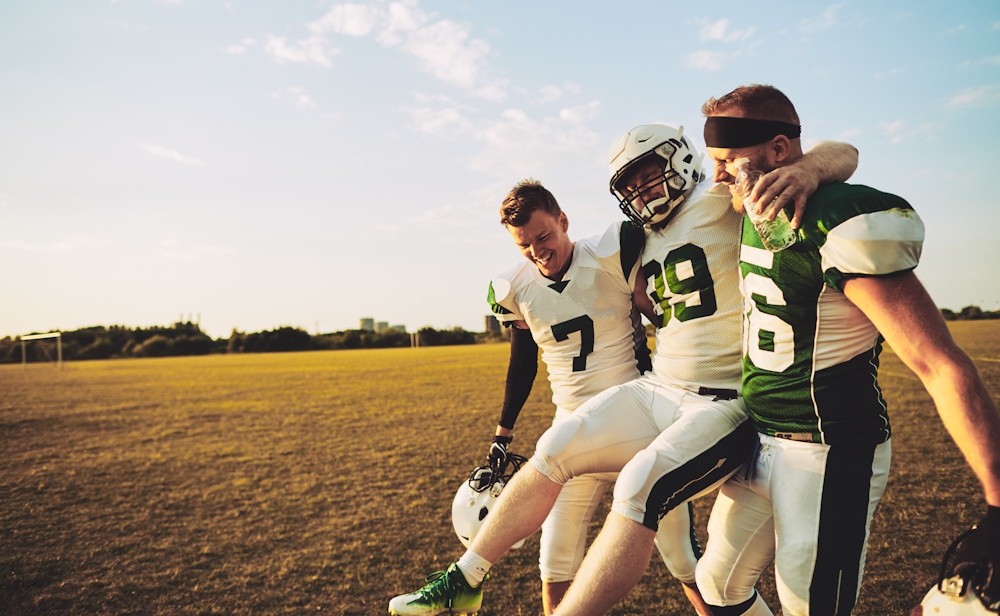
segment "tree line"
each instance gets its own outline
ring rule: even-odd
[[[247,353],[401,347],[411,346],[411,334],[396,330],[379,333],[365,330],[352,330],[314,335],[295,327],[282,327],[271,330],[249,333],[233,330],[229,338],[213,339],[202,331],[199,325],[191,322],[177,322],[172,325],[137,328],[122,326],[94,326],[61,333],[63,360],[107,359],[111,358],[204,355],[215,353]],[[485,338],[484,334],[470,332],[458,327],[446,330],[423,327],[417,333],[420,346],[473,344]],[[28,361],[54,361],[58,355],[55,338],[30,341],[24,348]],[[22,362],[22,345],[19,337],[0,338],[0,363]]]
[[[297,327],[282,327],[271,330],[249,333],[233,330],[229,338],[213,339],[202,331],[199,325],[190,321],[139,329],[125,326],[94,326],[61,333],[63,360],[104,359],[126,357],[155,357],[197,355],[216,353],[246,353],[405,347],[412,346],[411,334],[394,329],[378,333],[366,330],[351,330],[313,335]],[[445,330],[423,327],[417,333],[420,346],[464,345],[503,337],[487,334],[470,332],[458,327]],[[56,357],[56,341],[52,339],[30,341],[25,349],[28,361],[54,361]],[[967,306],[957,312],[947,309],[941,309],[945,320],[1000,319],[1000,311],[985,311],[977,306]],[[0,363],[22,362],[21,343],[18,337],[0,338]],[[654,335],[652,326],[647,325],[648,334]]]

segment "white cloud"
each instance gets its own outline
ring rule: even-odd
[[[156,3],[177,6],[183,6],[183,0],[154,0]]]
[[[479,170],[502,170],[516,176],[529,176],[551,166],[555,161],[569,157],[582,157],[585,161],[603,155],[604,138],[586,125],[572,122],[560,117],[534,118],[521,109],[508,109],[496,120],[478,125],[471,135],[486,146],[470,163],[471,168]],[[580,117],[571,112],[571,116]]]
[[[750,27],[729,31],[729,19],[722,19],[712,22],[705,20],[700,21],[701,27],[699,31],[699,38],[703,41],[737,42],[750,38],[756,30],[752,27]]]
[[[838,21],[838,14],[844,6],[844,3],[830,5],[819,15],[798,21],[797,28],[801,35],[809,36],[818,32],[829,29],[837,25]]]
[[[968,30],[968,26],[965,24],[960,24],[950,28],[941,32],[941,36],[952,36],[960,34],[965,32]]]
[[[592,101],[592,102],[574,107],[564,108],[559,111],[559,115],[560,119],[573,124],[581,124],[596,118],[599,113],[601,105],[599,101]]]
[[[686,62],[688,68],[699,70],[716,71],[720,70],[734,56],[718,51],[698,50],[687,55]]]
[[[446,19],[439,19],[421,9],[416,0],[403,0],[390,3],[384,7],[351,3],[335,5],[321,17],[307,25],[317,39],[332,33],[356,37],[372,36],[379,45],[398,50],[416,59],[419,63],[420,69],[445,82],[466,90],[479,97],[498,100],[504,97],[506,81],[486,77],[486,61],[492,48],[486,40],[472,37],[468,26]]]
[[[963,62],[958,66],[961,68],[968,68],[978,66],[1000,66],[1000,55],[995,55],[993,56],[986,56],[973,60],[968,60]]]
[[[336,48],[324,37],[319,35],[314,35],[290,44],[285,37],[276,37],[269,34],[264,49],[281,64],[285,63],[306,64],[316,64],[328,68],[332,65],[331,58],[341,52]]]
[[[297,106],[301,108],[314,108],[318,107],[314,100],[310,97],[303,87],[299,86],[294,86],[283,90],[275,91],[271,93],[272,98],[279,100],[284,100],[287,96]]]
[[[384,17],[384,23],[376,38],[379,43],[389,47],[394,47],[402,44],[406,34],[417,30],[433,18],[419,8],[416,1],[395,2],[391,3]]]
[[[926,123],[911,127],[901,120],[894,121],[880,123],[879,126],[885,136],[888,137],[891,143],[896,144],[918,138],[931,138],[940,132],[941,128],[940,124],[930,123]]]
[[[879,79],[905,74],[907,70],[901,67],[895,67],[884,71],[880,71],[875,74],[875,78]]]
[[[967,89],[953,96],[947,103],[947,107],[979,107],[990,106],[1000,102],[1000,88],[996,85],[988,85],[980,87]]]
[[[238,43],[226,47],[224,51],[230,55],[245,55],[249,50],[257,45],[256,39],[248,37],[243,39]]]
[[[406,51],[421,61],[423,69],[446,82],[466,88],[471,88],[479,81],[483,60],[490,51],[489,46],[484,40],[470,39],[467,28],[456,23],[444,20],[410,33],[403,47]]]
[[[580,85],[570,82],[559,86],[550,84],[539,88],[538,104],[545,104],[554,102],[561,99],[568,94],[578,94],[581,90]]]
[[[417,93],[416,97],[418,105],[413,107],[405,107],[401,110],[410,116],[416,130],[423,133],[450,136],[464,134],[473,128],[474,123],[470,116],[474,110],[467,105],[463,105],[448,97],[439,95],[430,95]]]
[[[379,20],[379,11],[375,7],[358,4],[349,3],[335,5],[319,19],[309,23],[307,27],[315,33],[320,34],[331,32],[356,37],[368,36],[376,26]]]
[[[141,146],[144,151],[153,156],[166,159],[181,164],[201,167],[205,166],[204,161],[184,155],[177,151],[169,148],[148,144],[142,144]]]

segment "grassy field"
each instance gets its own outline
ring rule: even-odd
[[[418,587],[426,574],[442,568],[462,553],[450,525],[450,501],[462,478],[483,459],[502,398],[507,345],[79,362],[59,371],[49,365],[0,366],[0,614],[384,614],[389,597]],[[895,431],[892,478],[874,521],[866,577],[856,615],[904,615],[933,581],[941,554],[951,538],[977,519],[984,507],[979,489],[942,427],[917,379],[888,350],[883,356],[883,379]],[[539,614],[536,536],[495,567],[483,615]],[[643,580],[614,614],[685,614],[682,594],[661,563],[654,562]],[[993,394],[1000,394],[1000,321],[953,323],[954,335],[976,360]],[[550,393],[543,373],[520,419],[515,450],[526,455],[551,419]],[[706,497],[696,504],[702,528],[712,499]],[[764,579],[761,593],[775,606],[772,580]]]

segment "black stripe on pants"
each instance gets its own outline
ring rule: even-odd
[[[675,507],[691,498],[732,472],[746,461],[753,444],[757,441],[757,434],[750,421],[745,421],[706,450],[658,479],[653,486],[647,499],[643,525],[656,531],[660,519]]]
[[[850,614],[856,602],[862,553],[865,545],[873,462],[876,445],[864,446],[835,446],[830,448],[826,463],[819,523],[816,561],[810,588],[809,613],[814,616],[841,616]]]

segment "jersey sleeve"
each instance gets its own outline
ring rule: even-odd
[[[897,196],[861,186],[844,185],[836,206],[818,220],[818,229],[826,235],[820,247],[821,264],[827,284],[842,291],[844,280],[859,276],[880,276],[911,270],[918,265],[924,238],[924,225],[919,216],[905,200]]]
[[[594,254],[603,263],[612,263],[616,274],[623,276],[631,288],[634,284],[639,265],[639,260],[645,241],[645,232],[644,228],[631,222],[626,221],[619,223],[614,223],[598,238],[594,247]],[[610,266],[605,264],[606,269]]]
[[[537,373],[538,361],[538,347],[533,339],[530,331],[525,329],[511,328],[510,355],[504,393],[504,398],[498,425],[513,431],[518,416],[531,391]]]
[[[514,299],[512,280],[512,275],[504,274],[493,279],[489,284],[487,300],[491,310],[499,322],[507,324],[524,319]]]

